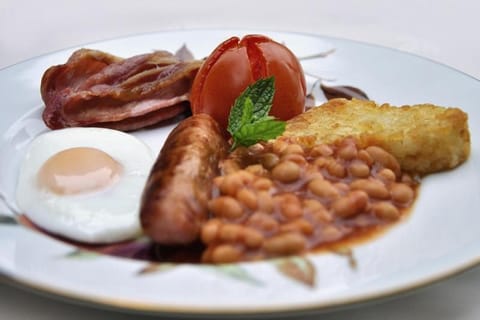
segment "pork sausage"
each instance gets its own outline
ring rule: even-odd
[[[182,121],[169,135],[152,169],[143,193],[140,211],[141,224],[145,234],[157,243],[168,245],[179,245],[188,244],[198,239],[201,227],[208,217],[207,203],[211,196],[212,179],[218,174],[218,162],[227,154],[227,143],[224,139],[217,122],[207,114],[197,114]]]

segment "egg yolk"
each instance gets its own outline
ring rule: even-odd
[[[113,184],[118,181],[122,172],[122,166],[108,154],[98,149],[87,147],[75,147],[58,152],[47,160],[41,168],[38,174],[38,181],[41,187],[45,188],[54,193],[61,195],[72,195],[86,193],[101,190]]]

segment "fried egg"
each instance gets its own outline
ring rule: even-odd
[[[140,234],[139,209],[142,192],[155,158],[149,147],[133,136],[116,130],[97,128],[69,128],[47,132],[37,137],[29,147],[21,165],[16,194],[17,205],[32,222],[51,233],[84,243],[110,243],[130,239]]]

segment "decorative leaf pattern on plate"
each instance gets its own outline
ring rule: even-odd
[[[137,275],[145,275],[164,272],[171,270],[177,266],[177,264],[171,263],[149,263],[144,267],[138,271]]]
[[[336,51],[335,47],[330,49],[323,52],[318,53],[305,56],[297,57],[299,61],[314,59],[321,58],[325,58],[329,56],[335,52]]]
[[[323,84],[320,84],[320,87],[327,100],[329,100],[337,98],[341,98],[350,99],[354,98],[362,100],[369,100],[367,94],[360,89],[352,86],[327,86]]]
[[[346,246],[341,246],[339,247],[333,248],[332,251],[333,253],[346,257],[348,261],[349,265],[352,269],[356,269],[358,264],[356,259],[351,248]]]
[[[16,225],[19,223],[12,217],[8,216],[4,216],[0,214],[0,224],[12,225]]]
[[[315,98],[316,93],[320,93],[322,95],[328,100],[339,98],[352,99],[369,100],[368,95],[362,90],[356,87],[349,85],[342,85],[328,86],[322,83],[325,81],[335,81],[338,79],[328,78],[311,73],[306,70],[303,70],[306,76],[316,79],[306,97],[305,108],[307,110],[317,105],[316,96]],[[327,51],[297,58],[301,61],[322,58],[326,58],[335,52],[335,47]]]
[[[262,286],[265,284],[254,277],[244,269],[241,265],[237,264],[226,264],[224,265],[216,265],[202,266],[200,267],[213,272],[219,275],[228,277],[242,282],[256,286]]]
[[[278,271],[289,278],[295,281],[307,286],[311,288],[315,287],[316,281],[316,270],[312,262],[308,258],[304,257],[291,257],[275,261],[275,264]]]
[[[96,258],[100,256],[101,255],[94,251],[79,249],[74,249],[65,255],[64,257],[69,258],[83,260],[88,260]]]

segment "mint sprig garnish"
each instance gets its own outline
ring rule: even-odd
[[[239,146],[250,146],[260,141],[264,141],[275,138],[284,132],[286,125],[284,121],[277,120],[273,117],[268,115],[271,109],[275,90],[273,77],[261,79],[246,88],[244,92],[236,99],[230,112],[227,130],[231,134],[233,139],[232,150]]]

